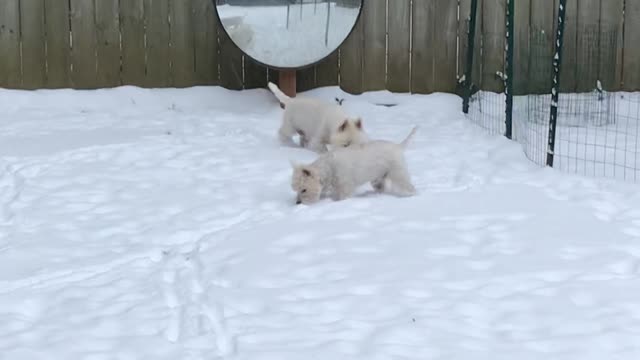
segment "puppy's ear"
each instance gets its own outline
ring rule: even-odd
[[[339,127],[339,131],[342,132],[344,132],[346,129],[348,125],[348,119],[345,119],[341,126]]]
[[[356,120],[355,124],[358,129],[361,130],[362,130],[363,126],[362,119],[361,117],[358,117]]]

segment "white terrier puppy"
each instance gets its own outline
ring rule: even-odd
[[[291,187],[297,194],[296,204],[311,204],[327,196],[337,201],[345,199],[352,195],[358,187],[369,182],[377,192],[385,192],[401,196],[412,196],[417,192],[411,181],[404,155],[404,151],[410,140],[417,131],[417,126],[410,133],[400,144],[387,141],[379,140],[337,149],[322,155],[313,163],[306,165],[300,165],[292,162],[293,172]]]
[[[283,121],[279,131],[279,137],[281,142],[286,145],[294,145],[292,137],[297,134],[300,138],[300,146],[310,149],[318,153],[328,152],[327,145],[334,147],[346,147],[352,144],[360,144],[366,142],[368,138],[363,129],[363,123],[361,117],[352,117],[345,113],[342,106],[312,98],[291,98],[285,94],[273,83],[269,83],[268,87],[284,107]]]

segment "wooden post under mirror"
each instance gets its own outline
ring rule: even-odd
[[[283,93],[290,97],[295,97],[297,92],[296,85],[296,70],[281,70],[279,73],[279,87]],[[284,104],[281,104],[281,107],[284,108]]]

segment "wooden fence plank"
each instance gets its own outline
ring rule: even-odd
[[[338,77],[339,70],[338,65],[339,53],[337,49],[328,57],[316,66],[316,86],[319,87],[331,86],[335,86],[339,84]]]
[[[554,27],[555,17],[554,0],[532,0],[531,5],[530,26],[531,30],[530,37],[530,61],[529,93],[542,94],[551,92],[552,83],[553,57],[555,49],[554,44],[555,38]]]
[[[172,73],[172,84],[176,87],[186,87],[194,85],[195,79],[194,39],[194,34],[192,28],[192,14],[190,1],[183,0],[181,1],[172,1],[170,6],[171,10],[171,44],[170,53],[172,65],[171,69]]]
[[[433,51],[434,57],[434,65],[433,69],[434,75],[434,83],[431,87],[431,91],[444,92],[455,92],[456,84],[457,39],[457,5],[455,1],[447,0],[435,0],[435,15],[433,20],[434,28],[437,32],[435,36],[435,48],[438,51]]]
[[[73,67],[72,74],[72,83],[75,88],[86,89],[95,88],[97,75],[96,52],[96,38],[95,34],[96,30],[94,0],[71,0],[71,28],[73,41],[71,54]]]
[[[95,16],[96,22],[95,33],[96,37],[97,71],[97,77],[95,87],[113,87],[121,85],[120,76],[120,35],[119,12],[119,0],[100,0],[95,2]]]
[[[195,54],[195,68],[196,76],[195,83],[205,85],[214,85],[218,83],[218,73],[217,34],[218,22],[214,7],[211,0],[192,0],[193,23]]]
[[[568,92],[572,93],[576,91],[577,81],[577,41],[578,0],[567,0],[565,15],[565,31],[563,39],[563,48],[561,68],[560,86],[561,92]]]
[[[624,74],[623,81],[624,85],[623,87],[625,91],[640,91],[640,47],[637,45],[640,44],[640,16],[640,0],[626,0],[625,14],[624,51],[623,68]]]
[[[483,35],[482,42],[483,46],[482,51],[482,89],[495,92],[502,92],[504,89],[504,82],[495,74],[499,71],[504,73],[504,56],[506,24],[506,0],[483,0],[483,19],[482,30]]]
[[[279,84],[279,71],[274,69],[268,68],[267,71],[268,82],[271,82],[277,85]]]
[[[601,0],[600,17],[600,37],[599,44],[600,56],[599,73],[603,88],[609,91],[617,91],[621,89],[622,77],[623,30],[623,22],[624,0]]]
[[[122,84],[128,85],[145,86],[145,72],[146,68],[145,49],[144,0],[120,0],[120,21],[122,41],[122,72],[121,76]]]
[[[169,49],[170,39],[169,14],[169,0],[144,0],[145,10],[146,36],[147,45],[146,66],[146,80],[145,82],[147,87],[163,87],[170,86],[171,82],[170,61],[170,53]]]
[[[311,66],[296,72],[296,85],[297,91],[305,91],[310,90],[316,87],[316,70],[315,66]]]
[[[236,89],[262,87],[268,78],[276,81],[267,69],[250,61],[243,61],[240,51],[218,34],[219,28],[210,0],[69,0],[1,0],[0,9],[0,86],[20,88],[63,87],[92,88],[123,83],[150,86],[183,86],[218,83],[218,69],[224,70],[226,86]],[[388,0],[368,0],[354,32],[340,50],[321,63],[299,72],[298,85],[300,90],[340,83],[345,90],[354,93],[385,88],[394,91],[454,91],[454,77],[463,73],[466,56],[467,18],[471,0],[396,0],[389,2],[388,19],[385,6]],[[640,90],[640,55],[635,44],[640,42],[640,0],[568,0],[561,88],[565,91],[591,91],[599,78],[608,90],[618,90],[623,82],[625,90]],[[548,91],[548,86],[558,0],[517,0],[516,7],[515,87],[518,94],[527,83],[532,84],[534,92]],[[480,0],[474,67],[476,84],[487,90],[502,91],[504,83],[494,74],[504,69],[504,17],[506,0]],[[389,26],[389,50],[385,48],[387,21]],[[226,48],[218,50],[218,36]],[[527,73],[538,76],[532,79],[522,78]],[[69,30],[73,35],[73,50],[69,37]],[[627,19],[622,22],[623,6]],[[453,34],[459,33],[458,45]],[[460,20],[455,22],[458,9]]]
[[[68,1],[50,0],[44,0],[45,6],[46,51],[47,65],[47,80],[46,87],[51,88],[63,88],[71,86],[71,51],[69,34],[70,28],[69,22],[70,10]]]
[[[0,87],[13,88],[19,88],[22,82],[21,69],[20,46],[19,1],[17,0],[1,0],[0,5]]]
[[[22,51],[22,65],[23,73],[22,88],[27,89],[35,89],[44,87],[46,83],[46,64],[45,41],[44,16],[44,2],[41,0],[21,0],[21,15],[20,19],[21,27]]]
[[[410,26],[411,10],[411,0],[393,0],[388,9],[388,50],[390,55],[388,60],[387,89],[393,92],[407,92],[411,89],[410,66],[411,61],[410,52],[410,40],[411,30]]]
[[[363,21],[364,33],[364,44],[363,71],[366,75],[363,80],[363,86],[365,91],[376,90],[383,90],[386,86],[386,0],[369,0],[364,2],[363,12],[360,21]]]
[[[222,28],[222,25],[219,25],[218,33],[219,35],[219,39],[220,53],[225,55],[220,57],[220,85],[228,89],[237,90],[243,89],[243,56],[241,51],[232,41],[227,34]]]
[[[412,6],[413,17],[412,28],[412,33],[411,74],[411,91],[415,93],[427,93],[432,92],[435,86],[435,79],[434,68],[435,56],[434,52],[435,46],[435,35],[436,0],[426,0],[424,1],[413,1]]]
[[[339,69],[340,85],[343,90],[352,94],[358,94],[363,92],[363,56],[364,52],[363,35],[363,21],[358,21],[353,31],[341,47],[340,52],[340,65]]]
[[[578,0],[578,7],[577,12],[578,16],[577,23],[577,58],[578,60],[576,68],[577,76],[576,87],[578,92],[590,91],[595,89],[599,71],[598,50],[599,24],[599,11],[593,11],[600,8],[600,0]]]
[[[522,95],[527,93],[529,81],[530,47],[530,12],[531,0],[519,0],[515,2],[514,23],[514,79],[514,95]]]
[[[247,89],[263,88],[266,87],[268,75],[268,69],[264,66],[253,61],[249,56],[243,55],[244,60],[244,88]]]

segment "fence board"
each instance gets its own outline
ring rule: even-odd
[[[543,94],[551,92],[551,86],[553,66],[554,44],[555,38],[554,27],[556,10],[554,0],[533,0],[531,3],[530,26],[531,31],[530,36],[530,64],[529,93]]]
[[[266,68],[245,60],[236,47],[225,40],[214,12],[214,5],[208,0],[1,0],[0,9],[0,86],[16,88],[64,87],[91,88],[129,84],[157,87],[220,83],[232,89],[263,87],[268,78],[278,82]],[[315,87],[337,85],[352,93],[386,88],[395,91],[412,91],[422,93],[437,91],[454,92],[454,78],[463,74],[466,56],[468,17],[471,0],[368,0],[354,32],[338,51],[316,66],[298,72],[298,88],[302,91]],[[640,55],[637,45],[640,41],[640,0],[568,0],[562,66],[561,89],[565,91],[592,91],[599,78],[608,90],[640,90]],[[515,89],[518,94],[529,84],[538,92],[548,90],[558,0],[516,0]],[[479,0],[473,83],[486,90],[503,91],[503,82],[494,74],[504,69],[504,16],[506,0]],[[525,74],[538,75],[527,82]],[[224,73],[224,82],[219,81],[220,71]],[[68,32],[73,32],[73,49]],[[623,6],[627,19],[622,22]]]
[[[182,0],[184,1],[173,1],[170,3],[171,25],[171,43],[170,47],[172,82],[173,86],[181,88],[194,85],[195,79],[194,39],[193,29],[191,28],[192,20],[191,1]]]
[[[277,85],[279,84],[279,71],[274,69],[269,68],[268,67],[267,72],[268,81],[273,83]]]
[[[96,36],[97,72],[97,81],[100,87],[113,87],[121,85],[120,76],[120,35],[119,12],[119,0],[100,0],[95,2],[95,13],[96,23],[95,32]],[[122,0],[126,2],[131,0]]]
[[[0,87],[15,88],[20,87],[22,78],[21,73],[20,44],[19,34],[20,30],[19,18],[20,20],[19,7],[19,0],[0,0]]]
[[[436,15],[436,1],[432,0],[424,1],[413,1],[412,6],[413,17],[412,28],[413,35],[412,40],[411,67],[411,91],[418,93],[428,93],[434,90],[435,84],[434,64],[435,58],[434,54],[435,44],[435,28],[434,24]]]
[[[71,0],[71,28],[73,40],[71,53],[73,66],[72,75],[72,82],[74,87],[82,89],[94,88],[100,85],[96,83],[97,75],[96,57],[95,14],[94,1],[90,0]]]
[[[22,65],[23,71],[22,88],[29,89],[35,89],[43,87],[46,82],[46,67],[45,40],[44,17],[44,2],[41,0],[21,0],[21,14],[20,18],[21,30],[22,52]]]
[[[506,16],[506,0],[484,0],[482,16],[483,17],[482,30],[483,35],[482,42],[482,89],[495,92],[502,92],[504,89],[504,82],[495,74],[499,71],[504,73],[504,60],[505,38],[506,26],[505,22]]]
[[[296,85],[297,91],[306,91],[315,88],[316,85],[315,66],[313,66],[300,70],[298,70],[296,74]]]
[[[455,1],[447,0],[435,0],[435,15],[433,21],[434,25],[435,43],[435,47],[436,51],[431,51],[434,55],[434,83],[431,87],[431,91],[446,92],[455,92],[456,84],[457,38],[457,5]]]
[[[517,0],[514,5],[514,31],[515,35],[514,42],[514,95],[522,95],[527,93],[529,80],[530,46],[530,12],[531,0]]]
[[[170,53],[169,49],[170,39],[169,12],[169,0],[144,0],[146,29],[147,53],[146,57],[147,61],[146,68],[146,87],[165,87],[171,85],[170,58]]]
[[[363,35],[363,22],[359,20],[353,31],[343,44],[340,50],[340,63],[339,72],[340,86],[345,91],[354,94],[358,94],[363,92],[363,56],[364,52]]]
[[[622,75],[623,23],[624,0],[605,0],[601,1],[600,16],[600,38],[599,47],[601,54],[599,73],[602,84],[605,90],[612,91],[620,90],[622,81]]]
[[[129,85],[143,86],[145,83],[145,69],[146,65],[145,54],[145,36],[144,13],[144,0],[122,0],[120,3],[120,27],[122,39],[122,75],[121,73],[122,84]]]
[[[45,8],[46,53],[47,64],[46,85],[47,88],[63,88],[71,86],[71,79],[70,75],[71,69],[71,60],[69,32],[70,28],[69,21],[70,10],[68,1],[50,0],[44,0]]]
[[[193,23],[195,54],[195,83],[203,85],[213,85],[218,83],[217,24],[217,18],[214,12],[215,10],[211,0],[192,0]]]
[[[328,57],[316,66],[316,87],[335,86],[339,84],[338,77],[339,72],[338,67],[339,52],[336,50]]]
[[[363,72],[368,75],[363,80],[364,91],[379,90],[385,89],[386,85],[386,0],[369,0],[365,1],[361,19],[364,27],[364,43]]]
[[[220,58],[220,83],[223,87],[234,90],[239,90],[243,88],[243,56],[241,51],[232,41],[227,34],[222,28],[220,24],[218,29],[220,52],[225,55]]]
[[[578,18],[577,14],[578,6],[578,0],[567,0],[565,16],[565,31],[563,39],[563,48],[561,68],[560,89],[564,92],[575,92],[577,84],[577,64],[578,60],[577,55],[577,22]]]
[[[593,11],[600,8],[600,0],[578,0],[577,18],[577,59],[579,60],[576,67],[577,75],[576,88],[578,92],[592,91],[596,86],[596,81],[598,77],[599,66],[597,45],[599,34],[599,11]]]
[[[625,28],[624,35],[624,56],[623,67],[624,75],[623,80],[624,84],[623,89],[626,91],[640,91],[640,47],[637,45],[640,44],[640,0],[626,0],[625,15],[625,19],[624,24]]]
[[[268,74],[268,69],[262,65],[255,62],[247,56],[243,56],[244,60],[244,88],[247,89],[262,88],[266,87]]]
[[[389,57],[388,65],[387,84],[387,89],[394,92],[409,92],[411,87],[410,70],[411,57],[410,59],[410,40],[411,30],[410,26],[411,10],[411,0],[393,0],[388,9],[388,49],[389,53],[394,55]]]

